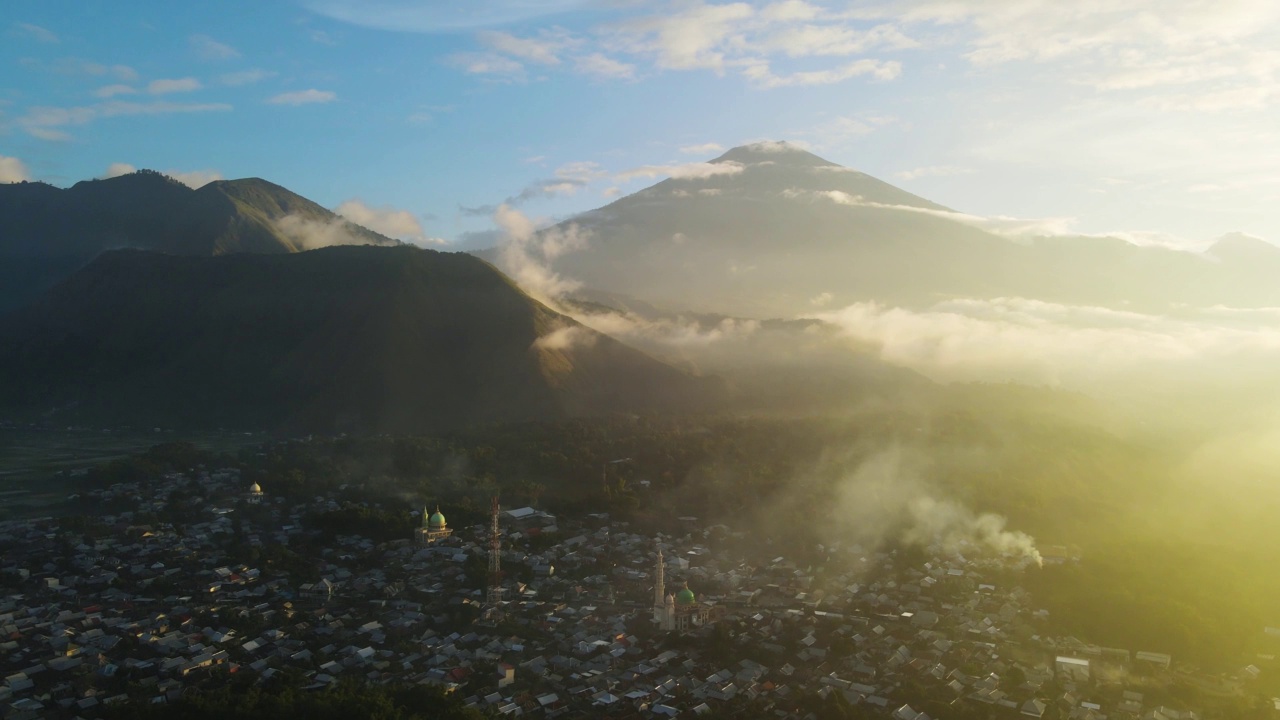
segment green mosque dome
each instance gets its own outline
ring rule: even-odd
[[[428,522],[429,529],[443,529],[446,525],[446,520],[444,515],[437,508],[436,512],[431,515]]]
[[[696,597],[693,591],[686,586],[676,594],[676,600],[677,604],[684,605],[694,604],[696,601]]]

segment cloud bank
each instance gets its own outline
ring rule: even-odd
[[[394,208],[390,206],[370,206],[358,199],[352,199],[344,202],[334,209],[336,213],[357,224],[388,237],[421,245],[445,245],[445,240],[428,236],[417,217],[408,211]]]
[[[1183,309],[1179,315],[1161,316],[1096,307],[1067,305],[1022,298],[953,299],[919,311],[864,302],[813,316],[840,327],[851,339],[876,346],[884,360],[915,369],[942,380],[1002,380],[1083,386],[1114,378],[1164,372],[1232,367],[1241,372],[1267,367],[1280,359],[1280,310],[1270,308],[1243,310],[1219,307],[1202,310]]]
[[[26,181],[30,180],[29,172],[24,162],[18,158],[0,155],[0,183],[13,183]]]

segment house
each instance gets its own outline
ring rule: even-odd
[[[1025,702],[1021,707],[1020,714],[1025,716],[1037,718],[1042,718],[1048,707],[1046,703],[1038,699],[1033,698]]]
[[[1090,664],[1088,660],[1066,656],[1057,656],[1055,660],[1055,672],[1060,678],[1074,682],[1087,682],[1090,677]]]
[[[497,666],[496,673],[498,680],[498,688],[501,689],[507,687],[515,682],[515,667],[507,663],[502,663]]]

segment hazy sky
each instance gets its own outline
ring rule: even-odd
[[[210,178],[260,176],[414,239],[442,238],[465,244],[464,232],[491,227],[484,208],[507,200],[535,217],[562,217],[643,187],[683,163],[705,160],[736,144],[764,139],[786,139],[961,211],[1047,220],[1049,229],[1090,233],[1124,231],[1141,240],[1200,243],[1234,230],[1280,242],[1280,4],[1270,0],[930,0],[754,3],[533,0],[314,0],[199,3],[77,0],[6,0],[0,7],[0,180],[41,179],[61,185],[134,167],[161,169],[195,184]]]

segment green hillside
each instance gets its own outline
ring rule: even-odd
[[[604,413],[706,407],[721,396],[716,381],[696,378],[578,324],[529,298],[491,266],[471,256],[400,247],[335,247],[288,255],[237,254],[203,258],[124,250],[104,253],[41,299],[0,321],[0,376],[24,378],[23,384],[0,386],[0,408],[21,415],[40,415],[63,420],[205,428],[283,429],[306,431],[416,431],[498,420],[540,419]],[[538,341],[553,334],[561,342]]]

